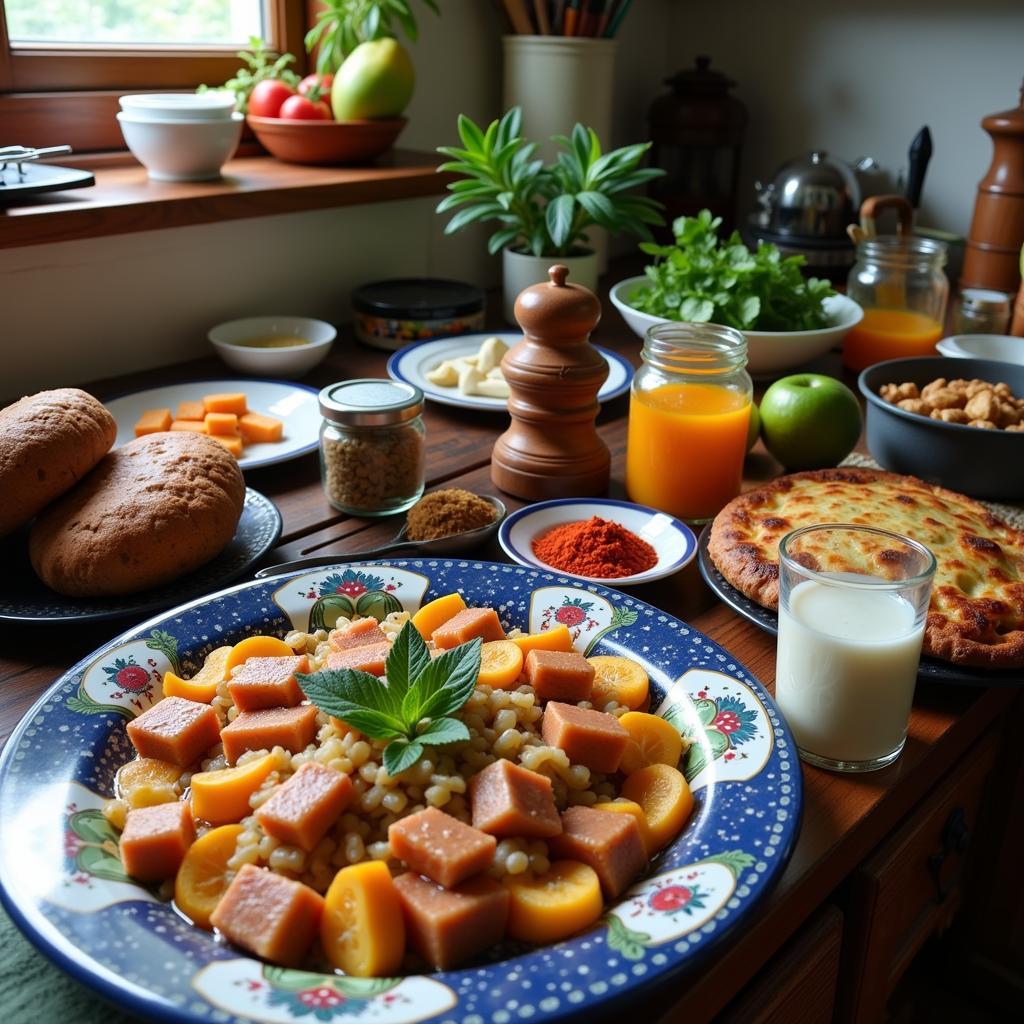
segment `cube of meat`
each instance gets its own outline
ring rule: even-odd
[[[195,837],[195,828],[188,803],[177,801],[129,810],[119,846],[122,863],[127,874],[134,878],[145,881],[159,881],[175,875]]]
[[[275,707],[291,707],[302,703],[304,696],[294,674],[309,672],[309,662],[305,655],[299,656],[251,657],[235,670],[227,686],[230,695],[239,711],[249,711]]]
[[[564,750],[571,762],[584,765],[594,771],[609,773],[616,771],[629,740],[629,734],[613,715],[553,701],[547,703],[542,720],[542,736],[546,744]]]
[[[170,762],[181,767],[189,766],[200,758],[211,747],[218,742],[220,729],[219,719],[211,706],[171,695],[163,699],[126,725],[127,735],[140,755]]]
[[[478,637],[485,641],[502,640],[507,638],[494,608],[465,608],[432,632],[432,640],[438,648],[450,649]]]
[[[225,757],[229,764],[234,764],[243,752],[250,750],[270,750],[275,746],[281,746],[295,754],[301,751],[315,738],[317,709],[309,704],[291,708],[274,708],[242,712],[221,731],[220,737],[223,743]]]
[[[525,674],[538,699],[543,701],[552,700],[576,702],[591,699],[595,670],[583,655],[575,651],[569,652],[535,649],[528,653],[525,662]]]
[[[351,802],[353,787],[350,777],[334,769],[315,762],[306,762],[257,809],[256,816],[265,831],[284,843],[312,851]]]
[[[448,889],[452,889],[468,878],[487,870],[493,862],[496,846],[495,838],[433,807],[400,819],[389,826],[388,836],[392,852],[407,864],[412,871],[426,876]]]
[[[390,642],[385,641],[358,646],[344,650],[333,650],[328,654],[327,667],[331,669],[338,669],[345,668],[364,671],[377,676],[384,675],[386,658],[391,648]]]
[[[375,619],[367,617],[351,623],[341,629],[334,630],[329,634],[328,641],[332,651],[343,651],[372,644],[386,643],[387,638]]]
[[[229,941],[271,962],[285,966],[296,966],[303,960],[319,930],[324,904],[323,898],[310,887],[263,868],[245,864],[241,868],[211,914],[211,922]]]
[[[590,866],[597,874],[604,892],[610,898],[615,898],[627,888],[646,866],[647,856],[637,820],[630,815],[605,813],[586,806],[572,806],[562,813],[562,832],[548,841],[552,856],[580,861]]]
[[[561,822],[554,800],[552,782],[548,777],[529,770],[502,758],[483,769],[470,779],[469,788],[473,825],[484,832],[500,837],[515,836],[546,838],[561,831]]]
[[[509,911],[509,893],[501,884],[485,876],[472,878],[454,890],[446,889],[415,873],[409,872],[395,877],[394,884],[401,900],[408,941],[415,951],[436,968],[445,969],[453,967],[500,941],[504,935]]]

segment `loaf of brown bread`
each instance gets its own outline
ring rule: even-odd
[[[242,511],[245,492],[244,478],[233,456],[221,444],[202,434],[162,432],[146,435],[110,452],[76,488],[45,510],[34,523],[30,535],[30,558],[37,575],[51,588],[68,596],[99,596],[127,594],[158,586],[192,571],[216,556],[233,537]]]
[[[110,449],[117,432],[115,420],[100,402],[84,391],[72,387],[41,392],[24,398],[0,411],[0,537],[28,522],[51,502],[67,491],[89,472]]]

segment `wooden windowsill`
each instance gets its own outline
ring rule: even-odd
[[[237,158],[226,165],[220,181],[188,183],[164,183],[149,180],[142,166],[110,166],[95,169],[96,186],[59,193],[43,194],[26,204],[0,209],[0,249],[109,236],[142,231],[442,194],[450,177],[436,172],[439,161],[434,154],[395,149],[367,168],[317,167],[287,164],[266,156]]]

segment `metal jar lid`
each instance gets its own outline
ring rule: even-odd
[[[962,309],[983,312],[1009,313],[1011,296],[998,291],[981,289],[963,289],[960,294]]]
[[[320,391],[318,400],[321,414],[327,420],[348,426],[383,426],[399,424],[413,419],[422,414],[424,403],[424,394],[419,388],[407,383],[375,378],[361,378],[329,385]]]

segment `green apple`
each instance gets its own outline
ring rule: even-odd
[[[749,452],[755,445],[760,435],[761,425],[761,418],[759,412],[757,403],[752,401],[749,421],[748,426],[748,433],[746,450]]]
[[[413,64],[407,51],[393,38],[388,37],[362,43],[352,51],[335,74],[331,91],[331,104],[335,120],[382,119],[398,117],[412,98],[415,80]]]
[[[853,392],[840,381],[830,376],[806,373],[784,377],[772,384],[765,393],[760,404],[761,433],[768,451],[789,470],[803,470],[835,466],[852,451],[861,433],[862,422],[860,406]]]

